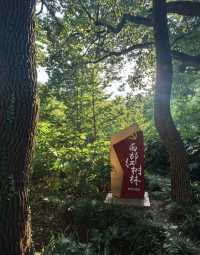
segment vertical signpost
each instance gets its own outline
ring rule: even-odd
[[[150,206],[149,198],[148,197],[148,193],[144,191],[144,144],[143,133],[136,124],[134,124],[128,128],[119,132],[119,133],[113,135],[112,139],[111,152],[111,162],[112,166],[111,179],[111,193],[107,194],[106,202],[111,203],[111,202],[116,203],[129,204],[137,206]]]
[[[134,136],[130,136],[119,142],[113,145],[118,159],[123,171],[123,177],[120,197],[123,198],[144,198],[144,154],[143,135],[141,131],[137,132],[136,132]]]

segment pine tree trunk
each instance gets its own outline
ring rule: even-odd
[[[0,254],[5,255],[28,255],[31,245],[30,209],[28,205],[28,186],[34,134],[35,128],[37,111],[35,55],[34,42],[34,27],[33,20],[35,5],[35,0],[0,0],[0,15],[1,19],[0,26],[0,119]]]
[[[165,0],[153,0],[154,14],[154,33],[156,52],[156,60],[157,64],[156,77],[155,98],[154,111],[155,124],[157,128],[161,138],[169,153],[170,160],[172,193],[172,199],[178,202],[189,203],[192,199],[192,195],[190,183],[189,174],[187,163],[187,156],[185,148],[182,140],[178,131],[177,130],[172,118],[170,108],[170,101],[172,81],[173,74],[172,67],[171,51],[170,48],[168,31],[166,11],[165,8]]]

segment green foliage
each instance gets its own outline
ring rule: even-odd
[[[62,254],[93,254],[104,255],[115,254],[120,255],[124,254],[145,255],[161,254],[166,255],[198,255],[200,250],[198,243],[199,223],[199,206],[195,206],[186,208],[175,203],[169,203],[165,210],[164,222],[161,222],[161,216],[141,209],[126,207],[118,205],[110,205],[94,200],[90,201],[86,200],[81,200],[66,204],[66,209],[64,218],[69,224],[65,234],[57,237],[53,237],[45,249],[45,255]],[[168,213],[176,213],[181,209],[182,211],[182,219],[177,222],[170,222],[167,217]]]
[[[62,235],[61,236],[57,238],[53,237],[52,238],[49,243],[46,247],[44,252],[43,255],[56,255],[54,254],[61,255],[66,255],[70,254],[79,255],[94,255],[96,254],[94,249],[95,248],[90,245],[92,244],[85,244],[78,241],[77,238],[72,235],[70,236],[64,237],[66,236]]]
[[[86,243],[80,242],[76,236],[77,235],[73,235],[65,236],[63,235],[57,238],[52,238],[48,245],[45,249],[43,255],[66,255],[70,254],[81,255],[94,255],[125,254],[122,252],[130,252],[127,254],[138,255],[140,254],[145,255],[161,254],[166,255],[199,255],[199,250],[189,239],[178,237],[174,234],[167,232],[164,244],[162,238],[156,239],[155,231],[158,231],[159,227],[156,227],[148,224],[144,229],[144,233],[141,227],[139,234],[138,229],[129,234],[133,234],[131,241],[133,242],[132,245],[124,247],[124,250],[122,250],[122,238],[118,232],[117,227],[113,228],[109,228],[106,232],[101,232],[97,230],[93,231],[93,236],[90,241],[91,242]],[[147,227],[151,228],[151,231],[154,231],[154,234],[151,233],[148,240],[148,236],[150,231],[148,231]],[[112,250],[110,247],[110,244],[114,246]],[[161,245],[164,246],[160,249]]]
[[[90,70],[86,68],[84,73],[82,69],[76,71],[73,78],[72,84],[66,89],[63,88],[62,79],[60,85],[56,87],[53,84],[54,78],[53,76],[48,85],[40,85],[41,109],[40,119],[38,127],[37,146],[34,162],[33,180],[35,183],[39,180],[43,182],[43,185],[49,187],[49,196],[59,196],[61,199],[67,195],[72,195],[76,197],[95,194],[108,191],[110,184],[110,173],[111,169],[109,156],[110,152],[111,135],[115,132],[129,125],[132,121],[125,100],[121,97],[110,99],[106,94],[98,77],[98,69],[92,69]]]
[[[200,109],[200,90],[199,86],[200,82],[199,76],[199,72],[188,71],[184,73],[175,72],[175,78],[173,91],[172,110],[177,126],[180,130],[185,140],[192,140],[200,135],[199,131],[199,127],[200,119],[198,113]]]
[[[200,167],[200,137],[198,136],[199,137],[194,137],[186,143],[186,148],[188,153],[189,159],[189,167],[191,174],[192,181],[193,180],[199,181],[200,179],[199,171]]]
[[[178,225],[166,222],[163,224],[160,223],[160,215],[153,215],[140,209],[119,206],[117,205],[107,205],[95,200],[91,201],[83,200],[67,204],[66,207],[65,218],[69,223],[69,218],[71,223],[64,236],[53,238],[45,249],[46,253],[44,254],[93,254],[104,255],[115,254],[120,255],[124,254],[145,255],[161,254],[166,255],[179,255],[195,255],[199,254],[198,243],[191,241],[193,237],[192,233],[197,233],[199,226],[197,223],[195,230],[195,223],[198,222],[193,220],[193,225],[187,220],[192,211],[198,213],[199,207],[193,207],[191,210],[182,208],[184,217],[182,225]],[[180,206],[171,202],[166,209],[169,210],[177,210]],[[71,227],[72,232],[68,234]],[[186,236],[182,236],[184,232]]]
[[[167,242],[168,241],[164,246],[164,250],[166,251],[162,254],[171,255],[198,255],[200,251],[200,249],[195,247],[193,243],[188,239],[180,237],[174,236],[170,236],[169,234]]]
[[[197,205],[195,205],[187,209],[185,213],[185,219],[181,227],[181,229],[185,235],[190,237],[191,238],[196,241],[199,241],[200,229],[200,208],[199,204]]]
[[[171,189],[170,181],[168,178],[157,175],[150,174],[146,172],[145,177],[145,187],[149,192],[150,190],[150,195],[152,199],[161,200],[167,201],[170,197],[170,187]]]
[[[168,175],[169,171],[169,162],[168,155],[164,146],[160,141],[160,140],[155,138],[151,140],[148,140],[145,145],[145,168],[150,172],[154,174],[156,173],[165,176],[163,175]]]
[[[200,187],[199,182],[194,182],[192,186],[193,195],[194,199],[194,203],[195,203],[199,204],[200,202]]]
[[[105,21],[114,26],[120,21],[124,13],[149,16],[153,1],[121,1],[105,0],[101,1],[49,0],[47,4],[48,8],[47,14],[37,20],[36,27],[38,34],[37,48],[38,64],[46,67],[49,77],[48,84],[40,84],[39,89],[41,104],[40,116],[38,128],[36,153],[34,160],[32,195],[36,191],[35,187],[40,187],[41,196],[51,202],[69,202],[65,213],[68,230],[65,235],[52,238],[44,254],[105,254],[131,254],[135,255],[158,254],[197,254],[190,239],[195,239],[192,233],[199,233],[199,211],[188,212],[181,206],[171,203],[166,208],[165,204],[169,203],[170,191],[170,183],[168,178],[162,178],[169,175],[169,165],[167,152],[158,138],[153,119],[153,89],[155,56],[151,49],[128,53],[125,58],[119,55],[108,58],[106,62],[94,65],[85,63],[94,61],[113,51],[119,51],[133,45],[148,41],[152,42],[152,30],[145,28],[141,29],[133,24],[126,23],[124,28],[118,33],[112,33],[109,29],[102,26],[96,26],[95,17]],[[145,142],[145,172],[145,188],[150,192],[150,199],[164,203],[165,214],[166,220],[173,221],[168,228],[158,222],[163,216],[146,213],[141,210],[105,205],[101,202],[110,187],[110,173],[111,169],[109,159],[110,142],[112,134],[128,126],[133,122],[137,122],[144,132]],[[199,179],[200,158],[199,125],[200,121],[199,116],[200,106],[199,71],[187,69],[181,73],[175,67],[171,108],[174,119],[185,143],[189,156],[189,165],[193,182]],[[169,20],[170,38],[175,49],[182,49],[186,52],[194,52],[193,38],[199,38],[196,30],[192,31],[196,23],[195,19],[185,18],[171,14]],[[120,96],[113,98],[104,89],[120,78],[120,70],[128,60],[135,66],[127,81],[133,92],[125,98]],[[195,205],[199,204],[199,183],[194,183],[193,188]],[[185,39],[181,38],[173,43],[176,37],[183,34]],[[180,220],[183,227],[175,225]],[[77,201],[84,198],[87,200]],[[55,16],[59,13],[60,17]]]
[[[199,216],[200,210],[199,205],[194,205],[189,207],[185,207],[185,205],[181,205],[174,202],[170,202],[166,207],[166,214],[169,219],[166,219],[165,232],[166,237],[165,242],[163,246],[164,250],[164,254],[177,255],[175,254],[186,255],[195,255],[199,254],[200,250],[198,237],[199,235]]]
[[[169,220],[179,225],[179,234],[181,233],[182,236],[185,236],[185,238],[195,240],[193,241],[198,242],[200,233],[199,231],[200,227],[200,208],[199,204],[193,204],[192,206],[186,207],[185,205],[181,205],[174,202],[172,202],[167,205],[166,209],[168,217]]]
[[[104,255],[109,254],[124,254],[124,252],[137,255],[138,254],[161,254],[161,244],[164,240],[163,227],[157,222],[152,221],[151,217],[143,211],[142,215],[141,212],[137,210],[130,210],[130,208],[126,208],[119,206],[106,205],[101,202],[95,201],[90,202],[88,201],[80,201],[67,206],[66,215],[66,220],[71,216],[72,228],[76,230],[76,235],[64,237],[64,240],[59,238],[53,245],[54,251],[58,251],[58,254],[67,254],[71,249],[71,255],[75,249],[76,254],[89,254],[87,253],[78,253],[80,248],[83,247],[88,248],[88,252],[93,252],[93,254],[100,254]],[[52,247],[51,243],[48,247]]]

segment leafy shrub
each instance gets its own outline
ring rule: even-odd
[[[199,245],[191,240],[189,236],[184,236],[182,231],[181,230],[181,225],[179,224],[173,223],[166,221],[166,223],[164,227],[165,229],[165,238],[166,236],[163,246],[163,253],[161,254],[168,255],[196,255],[200,254],[200,249]],[[170,207],[175,208],[179,206],[175,203],[171,203]],[[186,210],[190,210],[189,209],[188,207],[185,211],[186,214]]]
[[[41,188],[45,188],[40,193],[45,193],[44,190],[45,189],[48,190],[48,194],[45,196],[56,196],[61,199],[63,199],[70,195],[76,198],[88,196],[86,197],[90,198],[97,197],[100,193],[104,194],[108,191],[110,183],[110,173],[111,169],[108,158],[109,158],[108,148],[109,148],[108,142],[104,141],[99,141],[87,145],[82,149],[77,147],[76,149],[72,148],[63,148],[57,151],[55,157],[48,154],[50,149],[45,148],[44,155],[44,161],[40,154],[35,156],[34,166],[33,183],[38,185],[38,181],[41,185]],[[53,147],[50,151],[54,150],[56,151]],[[98,151],[95,151],[95,148],[98,148]]]
[[[171,236],[167,239],[165,244],[164,245],[164,254],[169,255],[199,255],[200,253],[200,249],[196,247],[195,246],[190,240],[176,235],[172,235],[174,236]]]
[[[184,221],[185,217],[186,210],[184,206],[185,205],[182,205],[172,201],[172,202],[169,203],[166,208],[167,213],[168,217],[170,220],[170,221],[178,223],[182,223]]]
[[[145,147],[145,167],[150,173],[162,175],[167,175],[169,171],[169,161],[167,152],[164,146],[160,141],[159,139],[154,139],[146,142]]]
[[[200,232],[200,206],[198,205],[196,205],[189,208],[188,209],[185,214],[185,220],[182,225],[181,228],[184,234],[188,236],[194,240],[199,240]]]
[[[98,227],[98,228],[103,230],[107,228],[108,226],[116,224],[119,225],[128,225],[130,224],[135,225],[139,218],[145,218],[145,212],[138,211],[137,209],[131,210],[127,207],[123,207],[119,205],[115,205],[105,204],[103,202],[94,200],[90,201],[86,200],[80,200],[78,201],[66,204],[67,209],[66,214],[70,213],[73,221],[73,224],[78,225],[84,225],[88,228]]]
[[[151,192],[150,193],[151,198],[158,200],[165,200],[169,199],[170,195],[170,181],[169,179],[165,177],[161,177],[158,175],[154,175],[146,173],[145,178],[145,189],[146,189]]]
[[[76,235],[70,235],[66,237],[62,235],[56,239],[53,237],[45,249],[44,255],[66,255],[64,254],[88,255],[92,254],[93,255],[119,254],[120,255],[125,254],[143,255],[150,254],[161,255],[161,244],[164,240],[164,236],[162,228],[159,224],[154,222],[150,220],[147,220],[142,223],[140,221],[136,226],[126,227],[121,228],[116,225],[110,226],[104,231],[97,229],[91,229],[89,236],[89,241],[85,242],[80,242]]]
[[[192,186],[193,196],[193,202],[196,203],[200,204],[200,187],[199,182],[193,182]]]
[[[159,139],[155,139],[151,140],[148,140],[145,145],[145,167],[148,171],[149,172],[153,174],[158,174],[163,176],[168,175],[169,171],[169,159],[168,154],[164,146],[160,141]],[[188,159],[189,159],[188,166],[190,170],[190,173],[192,181],[199,181],[200,179],[200,140],[199,136],[195,137],[185,140],[185,145],[187,152],[189,156]]]
[[[194,181],[199,181],[200,179],[200,137],[194,137],[194,138],[187,141],[186,142],[186,147],[189,157],[189,167],[191,175],[191,179]]]
[[[195,206],[195,204],[191,206],[187,207],[185,205],[181,205],[174,202],[170,202],[166,208],[167,214],[168,214],[168,218],[173,222],[177,223],[182,234],[187,237],[193,240],[198,241],[200,234],[200,206],[196,204]]]
[[[45,248],[43,255],[71,255],[69,254],[78,255],[94,255],[96,254],[95,251],[91,245],[92,244],[87,244],[79,242],[73,235],[66,237],[63,235],[57,238],[53,237],[52,237],[49,243]]]
[[[165,238],[162,225],[157,222],[152,220],[152,216],[144,210],[136,208],[124,207],[117,205],[107,205],[98,201],[81,201],[68,205],[65,218],[67,219],[71,218],[71,228],[77,232],[81,241],[91,243],[96,249],[97,254],[136,254],[144,255],[149,254],[161,254],[161,244]],[[86,234],[82,234],[84,230]]]

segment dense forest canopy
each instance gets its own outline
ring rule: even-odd
[[[200,254],[199,239],[200,165],[200,5],[199,1],[131,0],[25,0],[16,0],[16,4],[9,0],[6,5],[0,2],[0,12],[2,19],[0,43],[0,65],[3,67],[0,72],[0,207],[0,254],[11,255],[36,255],[38,250],[42,255],[69,254],[89,254],[94,255],[117,254],[173,254]],[[145,154],[145,188],[150,194],[151,207],[145,210],[115,205],[104,205],[105,195],[110,191],[110,175],[111,171],[110,156],[111,137],[115,133],[129,126],[135,122],[144,132]],[[44,68],[49,77],[45,83],[36,82],[36,68]],[[120,84],[118,94],[114,95],[107,91],[116,84]],[[33,155],[34,138],[36,137],[35,152]],[[30,204],[32,209],[32,231],[31,220]],[[127,79],[123,78],[125,72]]]
[[[167,20],[158,20],[166,15],[162,5],[163,1],[149,1],[54,1],[50,3],[42,2],[47,13],[38,16],[40,27],[38,36],[45,42],[44,51],[39,48],[39,54],[44,53],[41,64],[46,68],[49,78],[47,85],[41,85],[40,90],[42,101],[42,108],[39,126],[38,145],[34,167],[36,177],[43,168],[58,176],[57,183],[52,177],[51,187],[63,197],[85,196],[93,198],[95,190],[101,193],[107,192],[110,188],[110,169],[109,148],[112,134],[128,126],[133,122],[137,122],[144,132],[145,144],[145,170],[151,173],[170,177],[170,163],[171,167],[172,199],[182,202],[191,201],[191,192],[189,178],[195,181],[199,179],[198,171],[199,167],[199,69],[200,62],[199,55],[199,32],[200,28],[199,11],[199,4],[187,1],[168,1],[166,8],[167,14]],[[133,65],[126,82],[131,89],[125,96],[118,96],[114,98],[106,92],[106,88],[117,81],[123,90],[124,82],[120,70],[127,65]],[[164,82],[169,89],[157,108],[162,110],[162,102],[168,102],[167,108],[160,114],[164,117],[160,122],[161,128],[157,130],[154,123],[155,107],[155,90],[159,91],[159,85]],[[167,130],[167,115],[172,126]],[[54,110],[59,108],[62,117],[58,118],[59,114]],[[160,82],[158,78],[158,72],[162,73]],[[42,152],[44,156],[44,162],[40,157]],[[59,175],[65,178],[59,182]],[[180,168],[179,164],[180,158],[183,164]],[[50,132],[47,125],[55,131]],[[179,159],[174,159],[174,155],[178,155]],[[151,188],[155,187],[150,180]],[[167,74],[165,67],[168,63]],[[185,149],[188,155],[186,160]],[[46,147],[40,146],[48,143]],[[158,24],[163,24],[159,29]],[[44,167],[47,161],[49,165]],[[165,195],[160,199],[166,199]],[[178,132],[174,129],[176,125]]]
[[[198,40],[193,40],[199,38],[199,4],[194,2],[184,1],[169,2],[135,1],[122,2],[118,1],[52,1],[49,5],[44,0],[40,5],[46,7],[47,15],[41,19],[42,25],[46,31],[48,57],[46,63],[50,81],[54,89],[58,90],[57,82],[59,78],[64,81],[59,90],[69,90],[69,86],[74,88],[74,75],[77,70],[90,69],[93,63],[101,74],[102,68],[106,74],[106,85],[110,80],[118,79],[120,68],[128,61],[136,66],[132,74],[130,74],[128,81],[133,90],[147,87],[147,78],[153,89],[155,83],[154,111],[155,124],[162,141],[165,145],[168,151],[170,159],[172,182],[172,196],[174,200],[181,201],[191,201],[191,192],[189,182],[186,151],[182,140],[172,118],[170,105],[171,91],[173,79],[173,73],[186,72],[189,74],[198,73],[198,69],[200,61],[199,55],[195,54],[199,49]],[[76,95],[80,94],[77,88]],[[64,69],[60,68],[61,64]]]

